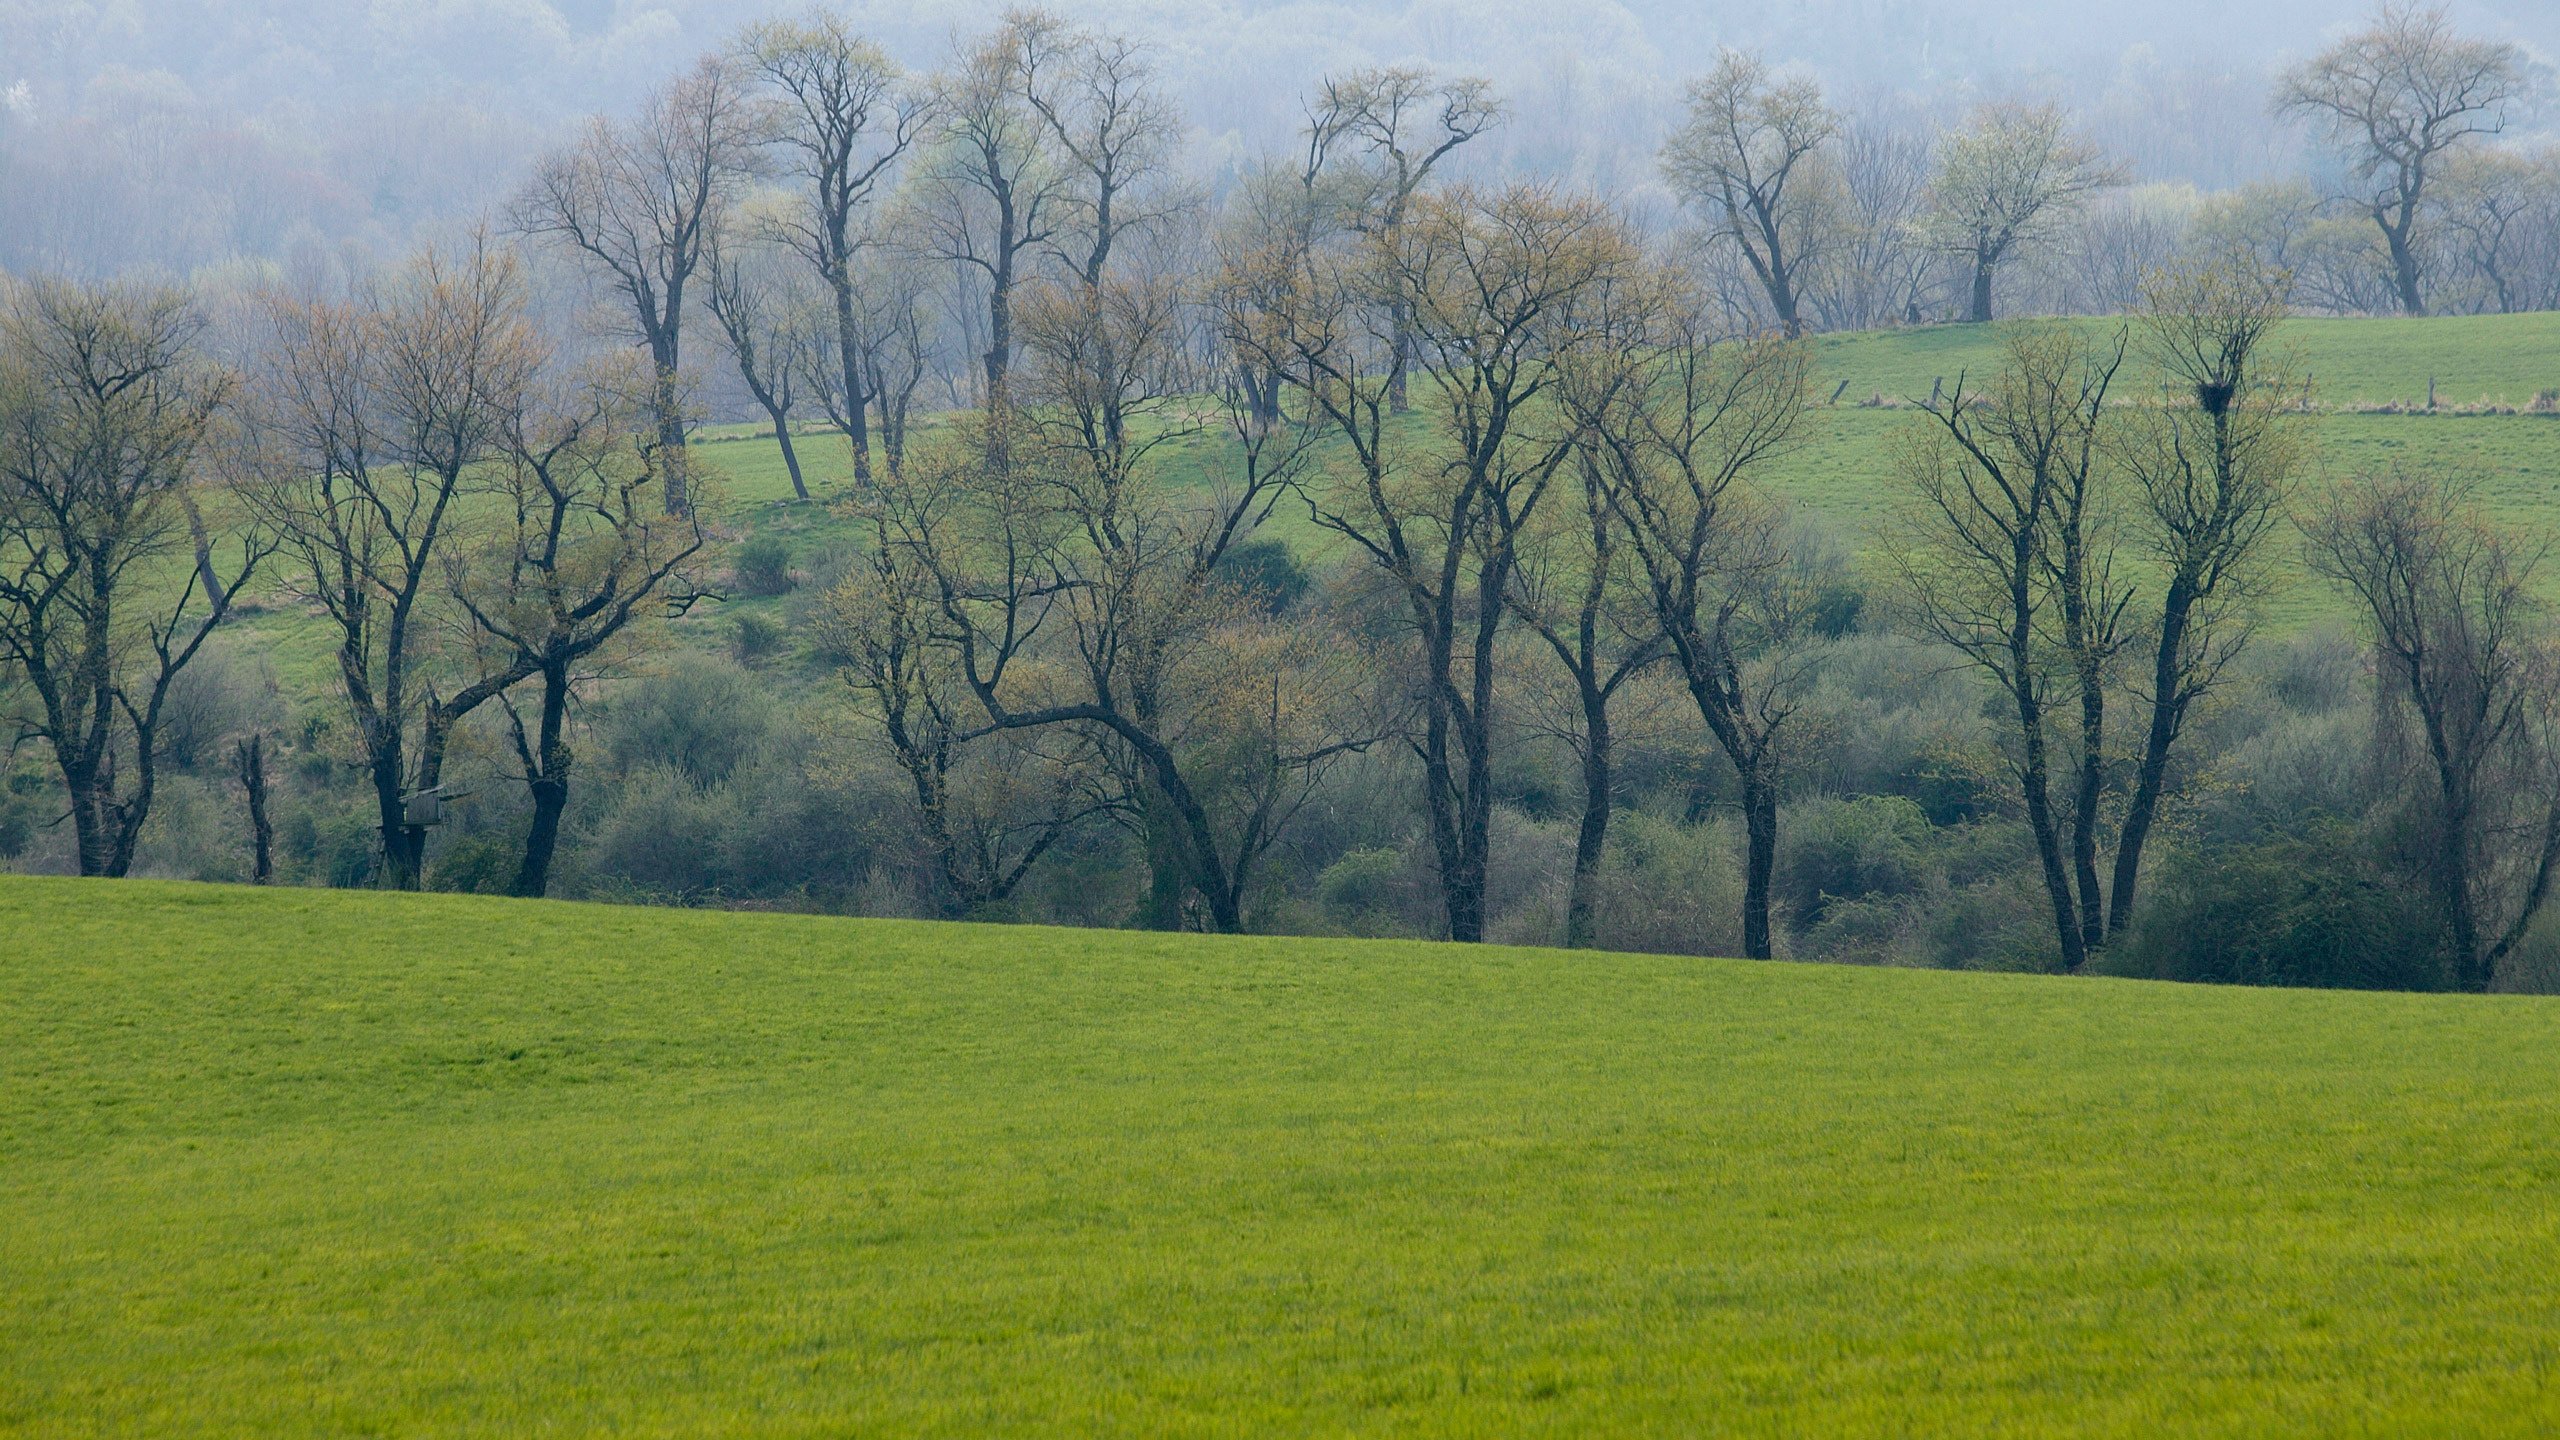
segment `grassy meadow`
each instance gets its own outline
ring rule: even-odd
[[[2560,390],[2560,313],[2506,316],[2294,320],[2281,333],[2279,348],[2313,385],[2315,460],[2307,494],[2325,478],[2396,463],[2446,468],[2472,481],[2493,518],[2534,534],[2560,533],[2560,414],[2470,412],[2503,408],[2523,412],[2543,391]],[[1853,555],[1877,538],[1896,502],[1895,441],[1920,421],[1906,406],[1965,376],[1977,383],[1998,367],[2004,327],[1941,326],[1816,338],[1810,390],[1822,404],[1810,413],[1799,446],[1761,477]],[[699,452],[721,471],[741,530],[773,530],[810,549],[856,542],[850,530],[822,509],[792,504],[780,452],[764,426],[715,427]],[[2273,560],[2281,578],[2267,608],[2279,632],[2347,617],[2339,598],[2304,577],[2289,538]],[[849,458],[836,437],[813,433],[800,440],[800,456],[811,487],[824,497],[849,481]],[[1302,507],[1282,505],[1271,531],[1310,552],[1326,552],[1329,540],[1307,522]],[[1168,464],[1204,474],[1225,458],[1214,433],[1170,447]],[[2120,321],[2066,321],[2096,340],[2113,334]],[[2147,382],[2138,354],[2122,387],[2137,394]],[[1427,419],[1416,415],[1414,440],[1427,444]],[[2431,378],[2440,410],[2424,411]],[[2560,597],[2560,568],[2543,577]]]
[[[2447,467],[2474,482],[2492,517],[2531,534],[2560,533],[2560,415],[2456,413],[2483,404],[2523,410],[2539,392],[2560,388],[2560,314],[2414,319],[2306,319],[2289,322],[2281,343],[2316,390],[2316,463],[2308,483],[2393,462]],[[1920,421],[1905,405],[1928,396],[1934,383],[1996,370],[2004,327],[1943,326],[1816,338],[1811,390],[1818,401],[1847,385],[1838,402],[1811,411],[1800,444],[1761,477],[1881,581],[1872,552],[1898,496],[1892,461],[1896,439]],[[839,437],[814,430],[799,437],[798,450],[815,502],[794,501],[779,448],[764,425],[726,425],[705,429],[694,453],[712,503],[715,550],[757,534],[780,535],[801,561],[863,544],[864,535],[828,502],[850,482],[850,457]],[[319,693],[335,683],[332,641],[297,605],[281,602],[241,620],[294,693]],[[2265,607],[2270,628],[2278,633],[2351,618],[2338,596],[2303,575],[2295,544],[2286,536],[2270,558],[2279,579]],[[673,631],[684,644],[725,646],[743,613],[781,619],[781,601],[736,598],[697,609]],[[1158,452],[1178,481],[1206,477],[1226,461],[1226,443],[1213,425]],[[1338,544],[1308,522],[1303,505],[1282,504],[1267,531],[1320,560]],[[1419,413],[1408,418],[1414,447],[1429,445],[1428,419]],[[2068,321],[2096,338],[2112,334],[2119,321]],[[941,422],[926,416],[913,443],[928,444]],[[2423,412],[2430,376],[2443,410]],[[2544,584],[2560,599],[2560,567],[2549,567]],[[2127,387],[2143,385],[2138,362]],[[2402,413],[2367,413],[2397,404]]]
[[[1044,1434],[2547,1435],[2560,1415],[2560,1001],[2272,991],[1332,940],[1230,939],[660,911],[454,898],[0,878],[0,1435]]]

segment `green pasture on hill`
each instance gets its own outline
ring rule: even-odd
[[[1944,326],[1817,338],[1813,389],[1820,400],[1848,381],[1842,402],[1812,411],[1797,449],[1771,465],[1762,478],[1881,582],[1886,568],[1876,548],[1898,494],[1893,447],[1921,419],[1909,410],[1860,405],[1877,394],[1897,403],[1927,397],[1934,382],[1996,369],[2004,327]],[[2522,409],[2542,390],[2560,388],[2560,314],[2508,316],[2293,321],[2284,344],[2315,379],[2324,406],[2422,405],[2430,375],[2447,410],[2485,400]],[[2471,481],[2492,518],[2533,537],[2560,534],[2560,415],[2322,413],[2311,420],[2317,458],[2306,496],[2331,478],[2390,463],[2439,467]],[[805,568],[829,549],[852,550],[866,543],[863,531],[829,503],[850,484],[850,456],[839,436],[810,432],[798,449],[817,504],[793,503],[778,445],[763,426],[721,426],[707,430],[695,453],[714,497],[715,553],[752,534],[779,534]],[[302,608],[285,602],[242,618],[256,645],[275,659],[289,693],[318,695],[336,683],[333,642]],[[2341,597],[2304,574],[2295,538],[2280,533],[2270,557],[2276,581],[2265,618],[2276,632],[2353,619]],[[699,607],[674,630],[686,644],[723,648],[743,612],[779,617],[780,602],[732,599]],[[1158,452],[1177,482],[1207,485],[1213,469],[1227,462],[1226,443],[1214,425]],[[1339,545],[1311,524],[1302,505],[1284,501],[1267,531],[1321,561]],[[1428,448],[1430,422],[1420,413],[1407,418],[1414,454]],[[2067,322],[2102,338],[2120,322]],[[942,422],[927,417],[915,443],[928,445]],[[2560,564],[2544,574],[2545,587],[2560,599]]]
[[[437,897],[0,878],[0,1434],[341,1436],[1058,1434],[2551,1435],[2560,1412],[2560,1001],[2291,992],[1331,940],[1230,939],[660,911]]]

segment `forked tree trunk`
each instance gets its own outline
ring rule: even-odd
[[[535,739],[528,748],[536,764],[526,778],[533,809],[525,850],[510,894],[537,898],[546,894],[568,796],[574,756],[565,738],[565,720],[571,685],[565,667],[553,666],[543,672],[542,706]]]

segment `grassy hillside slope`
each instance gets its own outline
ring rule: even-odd
[[[0,1434],[342,1435],[1059,1433],[2548,1434],[2560,1410],[2560,1003],[2531,1000],[2269,992],[1357,942],[1194,938],[611,909],[538,903],[0,879]]]
[[[1813,409],[1796,449],[1770,467],[1764,480],[1854,554],[1868,549],[1897,499],[1893,447],[1919,420],[1909,410],[1864,407],[1870,396],[1900,403],[1927,396],[1936,380],[1989,374],[1999,365],[2003,326],[1937,326],[1816,338],[1811,391],[1821,401],[1847,382],[1840,403]],[[2306,319],[2289,323],[2282,344],[2314,379],[2323,406],[2422,405],[2432,376],[2447,408],[2487,401],[2522,408],[2544,389],[2560,389],[2560,314],[2416,319]],[[2319,474],[2343,474],[2394,462],[2445,468],[2474,482],[2493,517],[2538,534],[2560,531],[2560,415],[2453,413],[2323,413],[2313,422]],[[814,430],[799,442],[799,456],[818,503],[794,503],[778,446],[763,425],[710,427],[695,452],[718,503],[715,549],[757,533],[781,537],[805,566],[826,549],[859,549],[868,535],[826,503],[846,492],[851,459],[839,436]],[[242,619],[297,693],[318,693],[335,684],[332,642],[301,606],[286,603]],[[2304,576],[2289,535],[2274,560],[2280,579],[2267,611],[2276,631],[2352,618],[2333,590]],[[744,613],[779,619],[781,602],[733,597],[725,604],[698,607],[672,631],[690,645],[723,648]],[[1228,442],[1215,426],[1158,452],[1180,478],[1207,478],[1229,462]],[[1314,555],[1329,555],[1338,543],[1309,524],[1303,506],[1282,504],[1267,531]],[[1428,421],[1418,413],[1408,421],[1415,455],[1428,450]],[[2120,321],[2065,321],[2095,337],[2111,336]],[[2546,587],[2560,596],[2560,566],[2545,572]],[[928,416],[920,431],[930,437],[942,422]],[[1881,580],[1883,567],[1872,554],[1863,556]]]

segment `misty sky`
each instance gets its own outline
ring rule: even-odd
[[[632,111],[648,89],[753,20],[801,8],[796,0],[0,0],[0,207],[0,265],[106,270],[137,264],[179,269],[350,235],[395,249],[403,235],[487,213],[581,114]],[[1945,124],[1978,99],[2061,100],[2134,179],[2217,189],[2304,169],[2300,139],[2267,114],[2269,77],[2370,13],[2353,0],[1253,0],[1051,0],[1070,19],[1144,36],[1157,52],[1162,83],[1192,124],[1186,167],[1204,178],[1236,173],[1254,156],[1290,147],[1305,95],[1321,75],[1376,63],[1421,63],[1492,80],[1513,118],[1461,158],[1461,168],[1555,176],[1651,204],[1663,202],[1655,153],[1681,107],[1681,87],[1729,44],[1812,70],[1841,106]],[[1004,8],[1002,0],[852,0],[836,6],[913,69],[934,67],[955,35],[984,31]],[[2455,0],[2465,29],[2560,57],[2560,0]]]
[[[1603,95],[1667,84],[1706,65],[1719,44],[1739,44],[1814,65],[1837,88],[1917,88],[2086,81],[2124,63],[2137,45],[2168,65],[2258,69],[2305,50],[2367,9],[2340,0],[1453,0],[1073,0],[1055,9],[1156,37],[1179,87],[1209,129],[1281,103],[1316,72],[1369,61],[1418,60],[1485,73],[1514,89],[1584,85]],[[75,106],[102,71],[167,71],[203,99],[265,113],[439,93],[499,97],[531,118],[602,107],[759,16],[793,7],[740,0],[0,0],[0,87],[24,79],[37,104]],[[984,25],[1000,4],[863,0],[840,6],[912,64],[928,64],[951,31]],[[2550,0],[2462,0],[2456,11],[2467,27],[2560,54],[2560,4]]]

